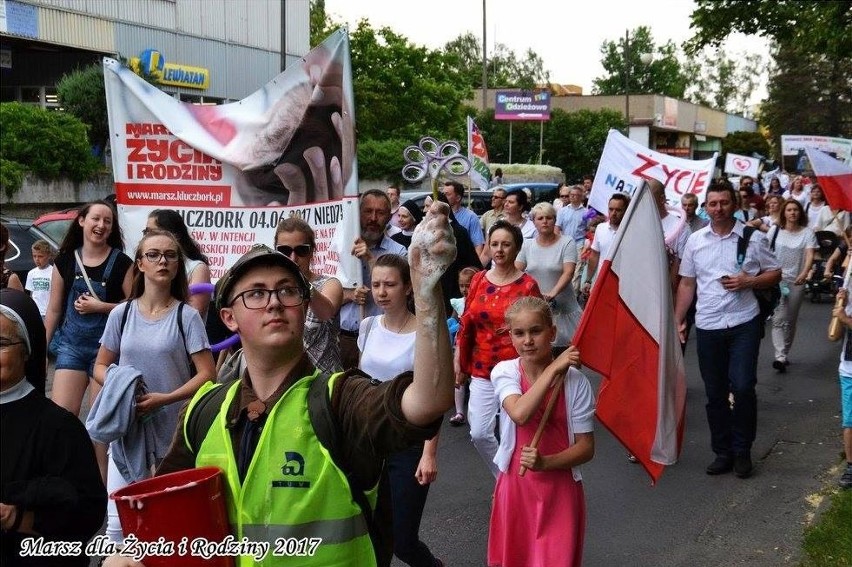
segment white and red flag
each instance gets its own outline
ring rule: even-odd
[[[812,168],[817,177],[829,206],[836,210],[852,211],[852,167],[819,150],[811,148],[806,148],[806,152]]]
[[[471,165],[469,172],[472,186],[476,186],[482,189],[488,189],[490,186],[491,175],[489,167],[489,160],[486,145],[483,136],[472,118],[468,115],[467,120],[467,136],[468,158]]]
[[[676,463],[682,446],[686,395],[685,370],[674,320],[673,302],[669,280],[669,267],[659,213],[647,185],[643,185],[635,194],[603,263],[573,341],[580,350],[582,363],[603,376],[598,397],[596,415],[601,422],[639,461],[656,483],[665,466]]]

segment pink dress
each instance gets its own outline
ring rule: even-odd
[[[582,483],[574,480],[570,470],[546,471],[527,471],[524,477],[519,477],[521,447],[530,444],[540,421],[548,398],[546,396],[536,413],[525,425],[516,426],[516,443],[508,471],[499,475],[496,485],[489,532],[487,562],[490,567],[581,567],[585,527],[585,503]],[[560,388],[558,392],[559,397],[538,445],[541,454],[548,455],[560,452],[568,448],[568,425],[564,389]],[[531,386],[522,372],[521,383],[522,392],[526,393]]]

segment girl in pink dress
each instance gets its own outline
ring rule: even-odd
[[[573,345],[554,360],[550,345],[556,333],[550,309],[544,300],[534,297],[524,297],[514,302],[505,315],[513,345],[519,354],[519,358],[498,363],[492,371],[491,380],[504,411],[500,416],[501,443],[494,461],[500,470],[496,486],[490,524],[487,561],[489,566],[510,567],[577,567],[581,566],[585,527],[585,503],[579,467],[594,456],[594,397],[588,379],[572,366],[579,364],[579,352]],[[536,448],[530,445],[542,419],[546,403],[552,395],[558,396]],[[519,474],[521,465],[528,469],[524,477]]]

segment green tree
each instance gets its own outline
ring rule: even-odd
[[[504,44],[498,43],[492,52],[487,54],[487,79],[489,88],[514,88],[529,89],[549,82],[549,73],[544,67],[544,63],[541,57],[530,48],[520,57]],[[454,63],[472,88],[482,88],[482,49],[481,40],[469,32],[452,40],[444,46],[443,51],[455,58]]]
[[[7,195],[15,191],[14,183],[24,169],[48,180],[66,176],[75,181],[82,181],[98,171],[99,165],[92,155],[85,124],[69,113],[48,111],[37,106],[18,103],[1,103],[0,108],[0,122],[4,126],[0,131],[0,145],[3,151],[3,172],[2,179]]]
[[[340,26],[334,22],[332,18],[326,13],[325,6],[325,0],[310,0],[309,11],[309,21],[310,45],[312,48],[318,45],[329,35]]]
[[[718,47],[731,33],[736,32],[761,36],[780,43],[790,42],[809,52],[820,53],[836,57],[850,57],[852,49],[852,1],[848,0],[775,0],[771,2],[743,2],[739,0],[696,0],[696,7],[691,16],[691,28],[696,30],[695,35],[684,44],[687,52],[694,53],[706,46]]]
[[[645,26],[640,26],[628,34],[629,40],[626,46],[624,36],[616,41],[606,41],[601,45],[602,65],[608,74],[594,79],[592,93],[600,95],[612,95],[625,94],[626,74],[630,81],[626,88],[630,94],[658,94],[683,99],[690,80],[677,57],[677,46],[670,41],[660,46],[656,45],[650,29]],[[642,62],[642,54],[652,54],[653,58],[647,65]]]
[[[731,153],[750,156],[755,153],[765,156],[770,155],[770,147],[769,143],[763,135],[758,132],[751,132],[740,131],[729,133],[722,141],[722,154]]]
[[[57,93],[61,106],[89,126],[89,137],[94,146],[103,151],[109,140],[109,129],[104,82],[103,67],[99,62],[65,74],[57,84]]]
[[[692,26],[696,34],[684,45],[688,51],[694,53],[706,46],[717,47],[732,32],[739,31],[765,37],[773,41],[776,69],[769,82],[769,96],[762,109],[762,119],[770,129],[773,138],[787,133],[852,136],[852,32],[852,0],[805,1],[781,0],[770,2],[741,2],[734,0],[697,0],[697,7],[692,16]]]
[[[465,116],[461,104],[473,95],[464,77],[453,64],[453,59],[441,51],[434,51],[412,44],[403,36],[386,27],[375,29],[363,19],[350,37],[350,42],[355,101],[355,112],[359,141],[367,139],[381,140],[394,138],[416,142],[421,136],[430,135],[441,137],[462,135]]]
[[[748,101],[757,84],[761,69],[765,64],[763,59],[759,54],[737,53],[732,57],[722,48],[715,49],[705,48],[701,53],[688,58],[684,68],[686,75],[692,77],[692,82],[687,90],[686,98],[694,103],[745,115],[749,114]]]
[[[810,53],[791,44],[782,44],[775,54],[776,71],[770,79],[768,87],[768,98],[762,107],[761,121],[766,124],[774,139],[783,134],[807,134],[852,137],[852,86],[849,81],[852,76],[852,58],[848,57],[834,60],[821,54]]]

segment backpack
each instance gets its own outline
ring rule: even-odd
[[[770,317],[779,303],[782,296],[780,286],[777,284],[767,288],[753,288],[752,290],[757,300],[759,308],[759,315],[762,322]],[[740,267],[744,262],[748,243],[752,234],[756,229],[750,226],[746,226],[743,230],[743,236],[738,238],[737,249],[737,262]],[[775,232],[771,239],[770,248],[774,253],[775,244],[780,228],[775,226]]]
[[[345,474],[353,501],[358,505],[367,524],[377,557],[381,554],[376,543],[382,539],[374,517],[373,510],[364,491],[356,483],[353,472],[343,455],[343,447],[336,418],[331,409],[331,403],[328,393],[328,383],[331,377],[330,373],[321,373],[311,384],[308,394],[308,411],[311,424],[320,443],[325,447],[334,463]],[[196,403],[193,412],[188,415],[186,429],[191,451],[196,454],[215,419],[233,382],[240,380],[239,364],[233,361],[239,361],[241,352],[239,350],[223,365],[218,386],[204,394]],[[386,474],[383,469],[382,476]]]

